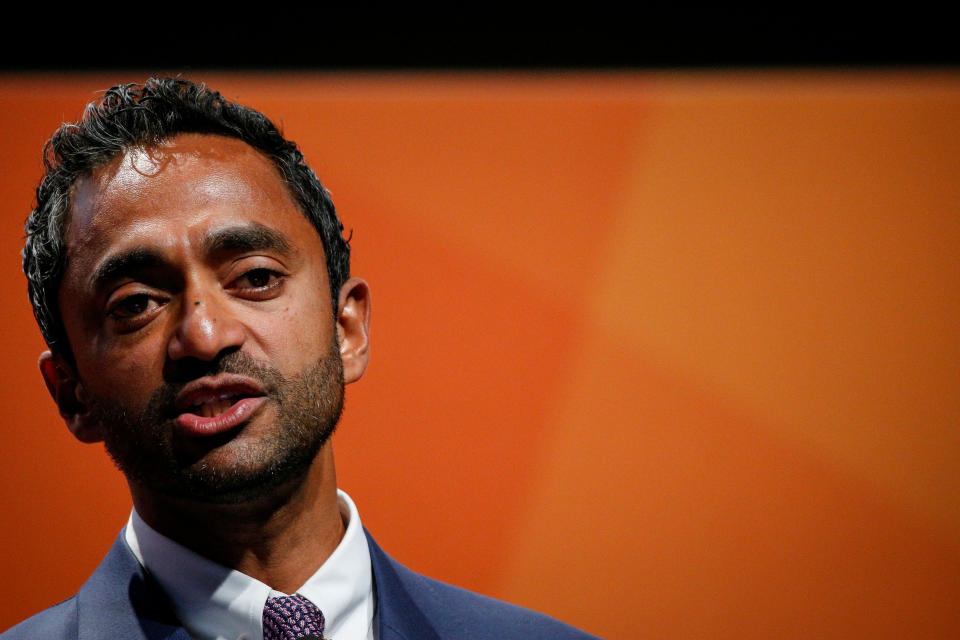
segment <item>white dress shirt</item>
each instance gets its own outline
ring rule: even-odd
[[[245,574],[222,566],[184,547],[155,531],[133,509],[125,531],[125,541],[142,566],[154,577],[169,597],[179,620],[196,640],[263,640],[262,614],[267,598],[286,595]],[[339,640],[375,640],[375,606],[370,555],[356,506],[347,494],[338,490],[339,509],[347,528],[343,538],[330,557],[296,592],[309,600],[323,611],[326,623],[324,636]]]

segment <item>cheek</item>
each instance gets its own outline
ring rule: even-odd
[[[115,337],[111,340],[99,334],[93,334],[86,343],[74,349],[79,374],[89,392],[103,398],[121,401],[128,406],[141,409],[146,406],[151,396],[163,383],[163,371],[166,355],[166,344],[164,328],[159,321],[151,330],[137,334]]]
[[[83,380],[90,393],[99,397],[122,403],[125,406],[138,409],[146,407],[152,395],[163,383],[162,377],[163,359],[157,357],[155,349],[125,349],[107,354],[78,365]]]
[[[275,365],[286,374],[298,374],[311,367],[329,351],[329,347],[335,336],[335,326],[329,301],[321,300],[314,294],[309,297],[305,296],[297,296],[277,310],[262,329],[262,339]]]

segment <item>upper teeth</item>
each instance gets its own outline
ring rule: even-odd
[[[191,408],[196,410],[195,412],[204,417],[212,417],[220,414],[224,412],[232,406],[235,396],[231,393],[223,393],[199,398],[194,401]]]

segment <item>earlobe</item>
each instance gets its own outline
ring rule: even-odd
[[[68,428],[75,437],[82,442],[91,443],[102,441],[99,425],[94,423],[88,413],[88,405],[85,388],[77,375],[74,367],[49,351],[45,351],[40,357],[38,363],[40,371],[48,390]]]
[[[349,384],[362,378],[369,361],[370,295],[369,288],[366,282],[359,278],[350,278],[341,288],[339,298],[337,324],[337,335],[343,367],[344,382]]]

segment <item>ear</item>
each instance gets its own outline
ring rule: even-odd
[[[343,367],[344,381],[349,384],[360,379],[364,373],[369,361],[370,294],[368,284],[360,278],[350,278],[341,288],[339,295],[337,325],[337,335]]]
[[[68,428],[79,441],[87,443],[99,442],[103,440],[99,424],[92,421],[88,414],[88,405],[83,384],[79,379],[73,366],[62,358],[46,350],[39,358],[39,368],[47,388]]]

